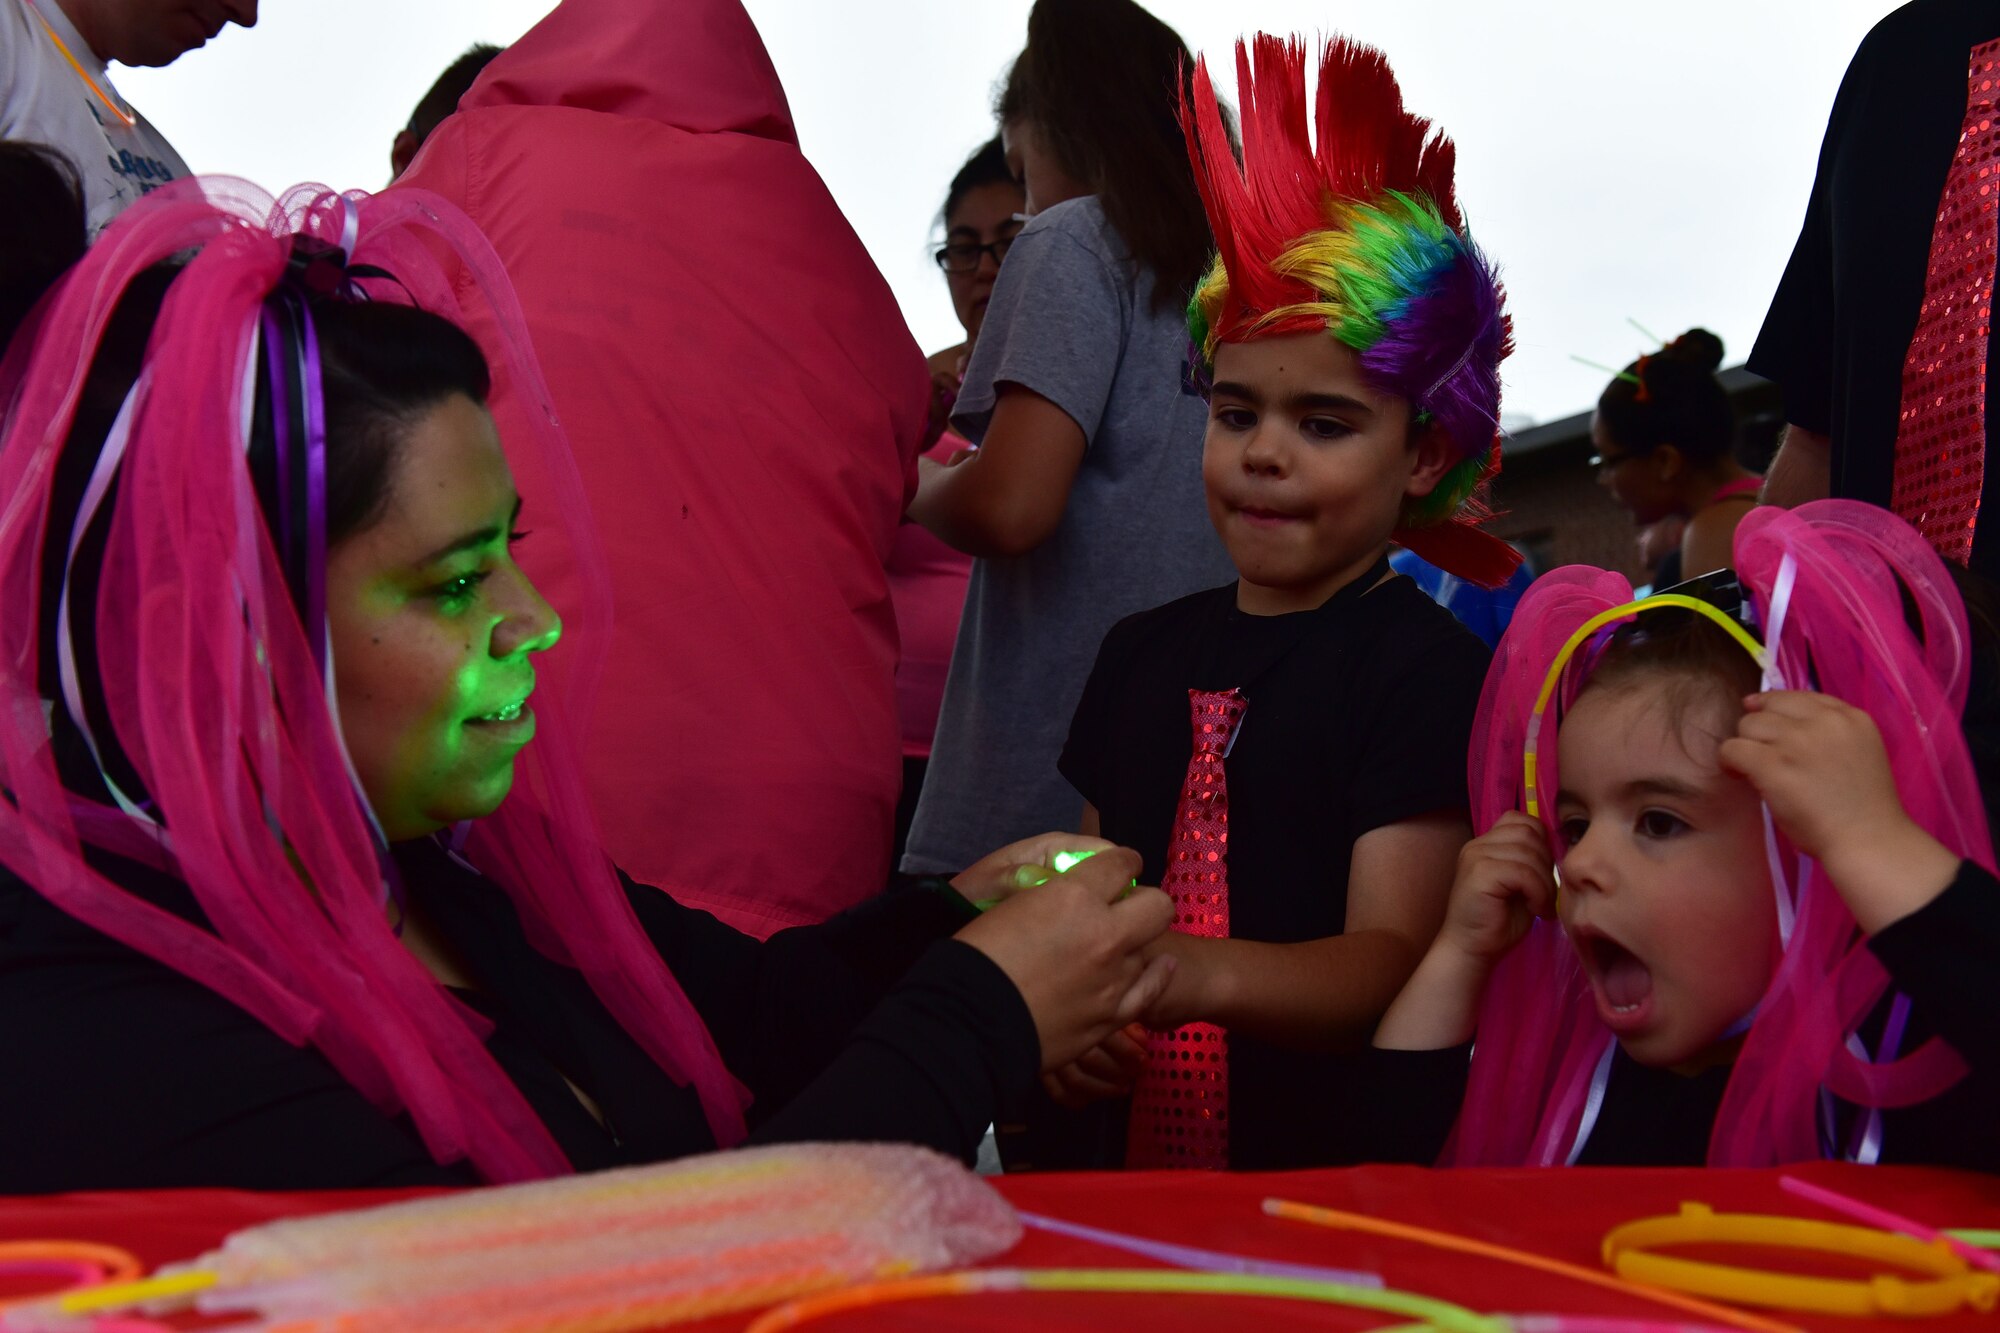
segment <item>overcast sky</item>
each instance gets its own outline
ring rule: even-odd
[[[1475,235],[1503,267],[1520,348],[1505,368],[1507,413],[1548,420],[1588,407],[1607,378],[1571,356],[1619,365],[1648,349],[1630,319],[1666,337],[1699,323],[1721,334],[1732,364],[1746,355],[1797,231],[1832,95],[1856,43],[1893,4],[1886,0],[1682,0],[1670,6],[1563,0],[1500,6],[1480,0],[1158,0],[1150,6],[1198,52],[1224,56],[1241,30],[1342,32],[1384,48],[1399,72],[1410,108],[1435,120],[1459,141],[1460,196]],[[929,251],[943,190],[963,158],[992,132],[991,87],[1023,40],[1029,0],[747,0],[787,88],[803,145],[897,294],[913,333],[928,352],[961,338]],[[200,171],[238,173],[277,191],[299,180],[375,189],[385,182],[390,141],[432,79],[469,43],[512,41],[552,7],[548,0],[265,0],[258,29],[229,32],[166,70],[115,70],[117,84]]]

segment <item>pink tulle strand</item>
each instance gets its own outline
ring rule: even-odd
[[[401,946],[388,921],[373,834],[353,793],[325,690],[254,497],[244,446],[261,303],[280,280],[295,232],[348,248],[350,260],[384,267],[397,281],[363,280],[372,299],[414,301],[460,321],[480,310],[496,375],[541,410],[533,440],[507,443],[544,452],[556,493],[533,498],[577,553],[590,590],[569,618],[565,650],[591,656],[610,627],[610,595],[581,490],[505,276],[483,235],[444,201],[410,190],[382,200],[302,186],[277,201],[241,181],[202,178],[158,190],[120,217],[44,306],[30,360],[0,446],[0,602],[0,765],[0,861],[69,914],[217,991],[293,1043],[311,1042],[385,1112],[408,1111],[438,1161],[469,1159],[488,1180],[519,1180],[569,1169],[555,1141],[482,1044],[484,1031]],[[117,301],[145,268],[192,249],[196,253],[169,288],[129,407],[131,427],[106,544],[95,626],[112,739],[139,773],[158,824],[78,801],[57,778],[38,676],[45,534],[56,459],[72,426],[85,376]],[[609,1008],[671,1077],[697,1086],[718,1144],[741,1141],[745,1100],[701,1020],[643,934],[597,841],[561,723],[565,709],[551,705],[523,761],[519,795],[474,833],[473,851],[538,932],[558,942]],[[136,897],[85,861],[91,846],[175,868],[214,929],[195,926]]]
[[[1873,506],[1831,499],[1790,510],[1759,508],[1744,519],[1735,536],[1735,567],[1768,635],[1776,590],[1785,585],[1783,623],[1768,646],[1787,688],[1813,688],[1867,711],[1882,733],[1899,794],[1912,817],[1949,849],[1991,870],[1994,852],[1958,717],[1967,693],[1969,650],[1964,608],[1939,557],[1906,524]],[[1963,1062],[1936,1038],[1885,1063],[1869,1063],[1850,1052],[1845,1040],[1884,997],[1889,981],[1832,884],[1780,840],[1774,874],[1796,899],[1792,931],[1730,1079],[1710,1143],[1710,1165],[1762,1165],[1820,1157],[1818,1102],[1822,1087],[1863,1108],[1904,1107],[1934,1097],[1964,1074]],[[1575,953],[1557,924],[1539,920],[1497,969],[1483,1002],[1468,1093],[1444,1160],[1460,1164],[1561,1164],[1575,1147],[1585,1088],[1611,1037],[1597,1018]],[[1477,712],[1469,771],[1475,827],[1484,832],[1507,810],[1524,808],[1523,761],[1534,701],[1562,644],[1589,617],[1632,600],[1630,587],[1616,574],[1575,566],[1547,574],[1529,589],[1497,651]],[[1553,795],[1559,781],[1555,737],[1562,707],[1574,699],[1590,664],[1573,660],[1535,738],[1540,809],[1553,839]],[[1903,610],[1906,589],[1921,633],[1911,632]]]

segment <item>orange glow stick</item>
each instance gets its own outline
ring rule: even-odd
[[[1409,1224],[1269,1197],[1262,1202],[1265,1214],[1318,1226],[1376,1234],[1534,1269],[1673,1307],[1755,1333],[1802,1333],[1797,1327],[1668,1290],[1626,1280],[1607,1273],[1509,1247]]]
[[[65,1289],[71,1291],[101,1284],[130,1282],[144,1273],[143,1265],[131,1252],[118,1247],[71,1240],[25,1240],[0,1242],[0,1261],[15,1262],[51,1261],[95,1266],[103,1274],[95,1282]],[[0,1300],[0,1310],[30,1304],[60,1293],[42,1293],[37,1295]]]

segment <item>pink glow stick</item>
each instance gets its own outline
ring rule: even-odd
[[[1988,1271],[2000,1272],[2000,1257],[1956,1239],[1941,1231],[1887,1210],[1790,1176],[1783,1176],[1779,1183],[1783,1190],[1870,1225],[1930,1242],[1942,1243],[1969,1264]]]

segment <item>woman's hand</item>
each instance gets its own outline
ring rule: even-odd
[[[1020,890],[1045,883],[1056,874],[1057,857],[1064,854],[1099,853],[1116,845],[1102,838],[1073,833],[1050,832],[1010,844],[984,856],[949,882],[962,897],[976,904],[1004,900]]]
[[[1136,1024],[1112,1033],[1102,1042],[1071,1063],[1043,1076],[1044,1087],[1056,1104],[1078,1111],[1095,1102],[1130,1095],[1145,1066],[1145,1029]]]
[[[1169,931],[1147,947],[1148,957],[1171,957],[1176,965],[1168,982],[1140,1015],[1140,1020],[1149,1031],[1170,1032],[1191,1023],[1216,1021],[1219,988],[1226,979],[1227,960],[1218,957],[1214,939]]]
[[[1863,929],[1872,933],[1932,901],[1956,876],[1960,859],[1915,824],[1901,804],[1879,730],[1868,714],[1836,698],[1805,691],[1776,691],[1749,696],[1736,735],[1719,746],[1719,762],[1755,785],[1779,827],[1798,850],[1820,862]]]
[[[1142,862],[1135,852],[1110,846],[1027,891],[1014,893],[959,931],[957,937],[989,956],[1015,984],[1034,1018],[1045,1073],[1069,1065],[1140,1014],[1164,988],[1174,965],[1167,956],[1146,961],[1142,949],[1169,927],[1174,912],[1170,900],[1157,889],[1129,887]],[[964,879],[997,858],[1011,858],[1040,840],[1031,840],[990,856],[959,878]],[[1065,850],[1077,847],[1078,835],[1052,835]],[[1025,861],[1011,860],[1017,874]]]
[[[931,375],[931,389],[923,438],[919,453],[927,452],[935,445],[949,426],[952,407],[955,403],[961,383],[960,376],[951,372],[933,368]]]

